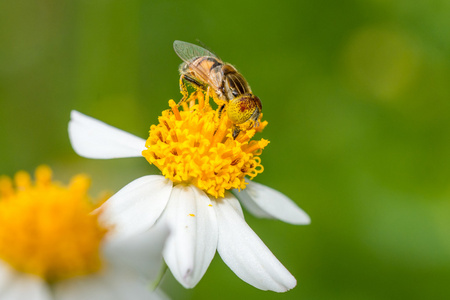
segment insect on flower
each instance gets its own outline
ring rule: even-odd
[[[237,70],[234,66],[224,62],[211,52],[199,46],[178,40],[174,42],[174,49],[178,56],[184,61],[179,67],[180,77],[180,89],[183,97],[179,103],[179,105],[188,99],[188,92],[186,83],[204,91],[209,95],[212,90],[217,96],[219,101],[213,97],[216,102],[220,107],[220,112],[226,112],[233,125],[233,138],[236,138],[240,130],[258,126],[258,119],[262,111],[262,105],[260,99],[252,93],[250,86],[242,75]]]
[[[295,287],[297,282],[295,278],[274,255],[245,221],[241,203],[256,217],[273,218],[297,225],[310,224],[310,218],[296,203],[278,191],[252,181],[256,176],[264,171],[260,155],[269,143],[266,139],[254,139],[255,134],[267,126],[267,121],[262,121],[261,104],[258,98],[252,94],[247,82],[231,65],[225,64],[210,52],[200,47],[175,40],[174,49],[184,62],[180,67],[181,76],[180,83],[182,98],[178,105],[171,98],[169,108],[162,111],[157,123],[150,126],[149,134],[146,140],[120,130],[76,111],[72,111],[68,129],[71,142],[75,152],[84,157],[102,159],[126,157],[142,157],[160,170],[160,175],[146,175],[131,182],[106,201],[100,209],[102,224],[111,224],[115,236],[124,238],[145,232],[159,224],[167,224],[171,232],[163,251],[164,260],[175,278],[186,288],[194,288],[203,277],[217,251],[228,266],[244,281],[262,290],[285,292]],[[210,104],[211,97],[218,106],[213,108]],[[195,89],[189,95],[188,84]]]

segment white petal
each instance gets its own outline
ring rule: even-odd
[[[113,269],[107,269],[101,273],[88,276],[83,276],[62,281],[56,284],[54,288],[54,293],[56,300],[82,300],[86,299],[105,300],[126,300],[130,299],[137,300],[147,300],[156,299],[151,292],[146,286],[145,282],[131,273],[118,272]]]
[[[168,240],[163,255],[168,266],[171,270],[175,278],[186,288],[192,288],[200,281],[207,269],[216,251],[218,237],[216,216],[211,202],[207,195],[192,185],[184,185],[180,184],[174,187],[168,204],[162,218],[171,227],[171,234]]]
[[[18,273],[12,270],[10,267],[0,260],[0,298],[1,300],[1,296],[4,292],[9,286],[16,278]]]
[[[113,239],[106,244],[103,252],[108,261],[118,269],[138,272],[150,281],[154,281],[161,274],[162,268],[162,252],[167,238],[169,234],[169,229],[166,224],[159,223],[147,231],[141,234],[137,234],[129,237]]]
[[[97,210],[101,210],[100,221],[113,227],[115,234],[125,236],[146,231],[152,226],[159,217],[164,209],[169,199],[172,189],[172,182],[160,175],[147,175],[133,181],[124,187],[109,199]]]
[[[242,219],[244,219],[244,214],[241,206],[239,202],[240,201],[229,201],[229,203],[231,206],[239,216],[241,216]],[[231,197],[231,195],[227,195],[226,197]],[[209,198],[213,199],[212,197]]]
[[[69,133],[69,137],[73,148],[78,155],[89,158],[104,159],[127,157],[142,157],[142,151],[146,149],[145,144],[145,140],[93,118],[76,111],[72,111],[68,129]]]
[[[232,190],[232,193],[238,198],[240,202],[245,208],[248,211],[253,215],[259,218],[266,218],[273,219],[273,216],[269,214],[260,208],[251,197],[247,192],[247,188],[245,189],[240,191],[240,192],[236,189]]]
[[[244,281],[262,290],[271,290],[277,292],[284,292],[296,286],[296,280],[290,273],[277,259],[261,240],[240,216],[233,207],[238,201],[228,192],[223,199],[217,199],[215,207],[219,231],[218,251],[224,262]]]
[[[239,192],[236,190],[232,191],[245,207],[248,210],[257,217],[266,218],[274,218],[289,223],[297,225],[306,225],[311,223],[310,217],[289,198],[280,192],[259,183],[251,181],[243,191]]]
[[[166,295],[162,289],[158,287],[157,289],[153,291],[152,295],[155,300],[170,300],[170,298]]]
[[[47,284],[39,277],[18,272],[1,263],[0,266],[0,299],[5,300],[21,300],[25,299],[30,300],[52,300],[52,296]]]

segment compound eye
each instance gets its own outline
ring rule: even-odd
[[[227,110],[227,114],[232,123],[237,124],[241,124],[249,120],[254,114],[256,110],[259,110],[255,97],[252,95],[244,95],[234,99],[229,102]]]

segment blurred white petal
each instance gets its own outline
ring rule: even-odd
[[[218,199],[215,206],[219,231],[218,252],[225,263],[244,281],[262,290],[271,290],[277,292],[284,292],[296,286],[296,280],[271,252],[236,211],[234,207],[238,201],[228,192],[223,199]]]
[[[18,274],[15,272],[7,265],[0,260],[0,298],[1,300],[1,296],[6,290],[9,286],[16,278]]]
[[[152,299],[159,300],[170,300],[170,299],[160,287],[157,287],[152,293]]]
[[[81,113],[73,110],[71,113],[71,118],[68,129],[71,143],[74,150],[78,155],[89,158],[101,159],[105,159],[127,157],[142,157],[142,151],[146,149],[144,139],[138,137]]]
[[[238,193],[237,189],[233,191],[234,193],[249,212],[258,217],[265,218],[274,218],[289,223],[297,225],[306,225],[311,223],[310,217],[289,198],[280,192],[264,185],[252,181],[248,183],[247,188]]]
[[[146,231],[153,225],[160,216],[166,206],[172,190],[173,182],[159,175],[147,175],[133,181],[124,187],[109,199],[97,210],[101,210],[100,222],[113,226],[114,234],[125,236]]]
[[[261,218],[266,218],[273,219],[274,217],[263,210],[259,207],[247,192],[247,188],[245,189],[240,191],[240,192],[236,189],[232,190],[233,194],[238,198],[240,202],[245,208],[249,212],[256,217]]]
[[[166,262],[174,276],[184,287],[191,288],[195,286],[203,276],[216,252],[218,234],[216,217],[213,206],[208,196],[197,188],[191,185],[187,185],[179,184],[174,187],[170,199],[163,216],[163,221],[170,225],[171,233],[163,254]]]
[[[146,300],[157,299],[147,287],[145,282],[134,273],[117,272],[112,269],[106,269],[101,273],[80,277],[70,279],[62,281],[55,285],[54,290],[55,300],[82,300],[86,299],[105,300],[126,300],[130,299],[137,300]]]
[[[2,262],[0,262],[0,299],[3,300],[53,300],[52,296],[47,284],[39,277],[18,272],[14,270]]]
[[[163,263],[162,257],[162,253],[166,240],[169,235],[169,229],[167,225],[158,223],[149,230],[143,233],[121,238],[113,239],[106,244],[103,251],[104,255],[115,268],[127,271],[136,271],[150,281],[154,281],[160,275]]]

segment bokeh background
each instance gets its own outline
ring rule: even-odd
[[[180,99],[177,69],[180,61],[171,48],[175,39],[194,42],[199,39],[225,60],[235,65],[249,81],[255,94],[262,98],[264,115],[270,124],[261,135],[272,142],[262,156],[266,171],[255,180],[284,192],[311,215],[311,226],[294,226],[273,220],[261,220],[246,214],[247,222],[298,280],[298,287],[285,294],[259,291],[243,282],[216,256],[205,276],[194,290],[185,290],[168,273],[161,287],[174,299],[441,299],[450,299],[450,4],[447,0],[382,0],[216,1],[86,0],[82,1],[54,0],[30,1],[0,1],[0,174],[12,175],[21,168],[31,172],[41,163],[49,164],[62,182],[77,172],[88,172],[93,179],[92,194],[107,190],[114,192],[135,178],[158,171],[142,159],[90,160],[78,157],[68,144],[67,127],[70,110],[75,109],[145,138],[149,127],[171,99]]]

